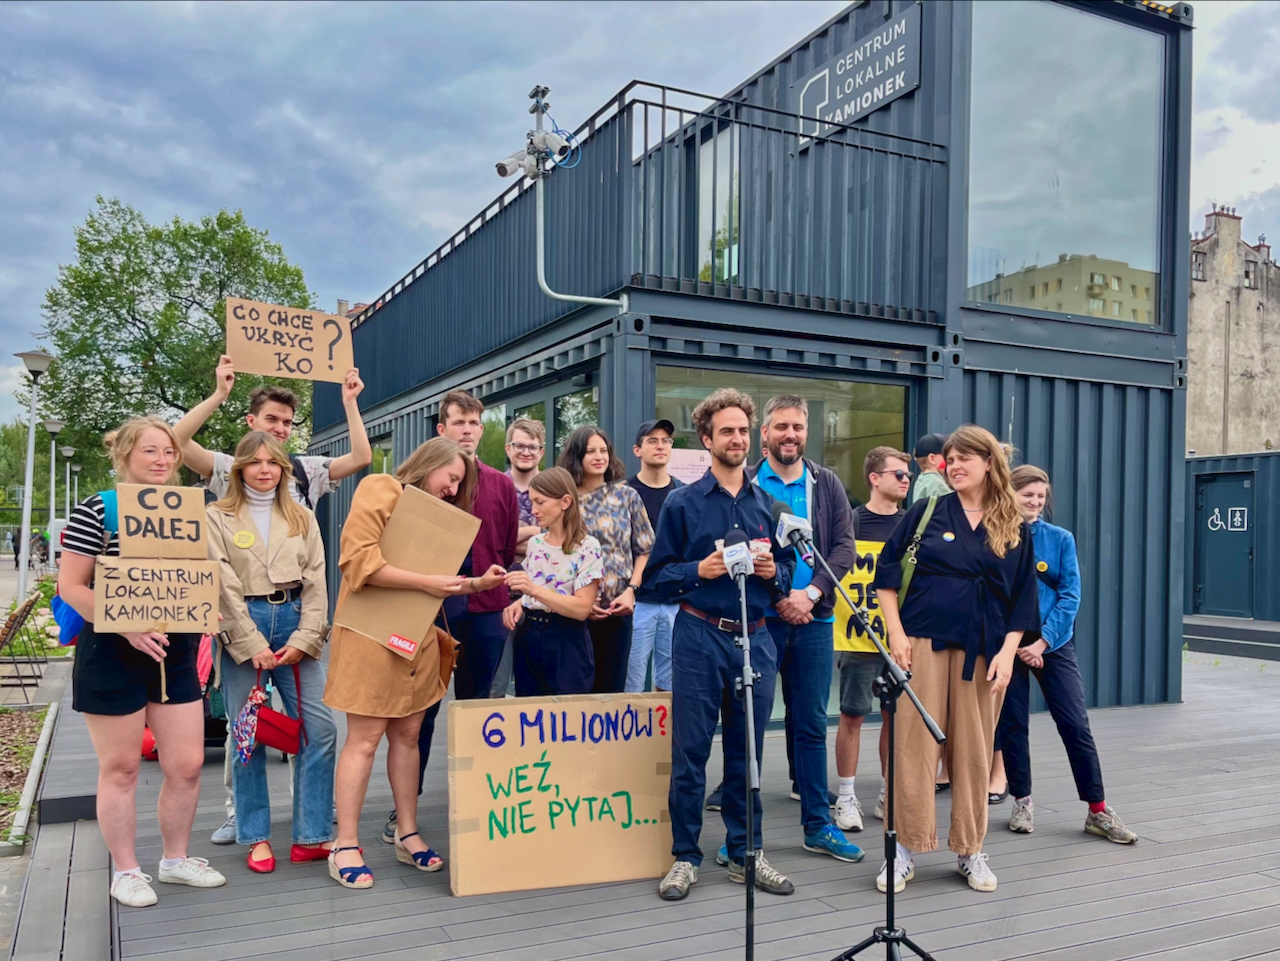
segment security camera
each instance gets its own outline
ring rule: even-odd
[[[542,131],[532,135],[531,142],[534,146],[546,152],[557,162],[563,162],[569,157],[572,147],[568,140],[553,132],[547,131]]]
[[[527,164],[530,159],[526,150],[521,150],[496,164],[497,175],[504,178],[509,177],[527,168]]]

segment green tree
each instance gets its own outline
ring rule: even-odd
[[[242,213],[223,210],[192,223],[178,218],[160,225],[149,224],[140,212],[118,200],[98,197],[96,208],[76,231],[76,257],[60,268],[57,282],[45,293],[45,334],[59,358],[41,385],[42,408],[69,424],[59,439],[86,452],[101,452],[100,435],[133,416],[154,412],[171,420],[185,413],[213,390],[212,374],[225,343],[225,297],[232,296],[303,308],[315,307],[301,269],[287,261],[283,249],[263,231],[247,224]],[[211,449],[230,449],[243,432],[249,392],[269,379],[241,374],[231,397],[200,432],[201,442]],[[300,396],[299,423],[306,424],[310,415],[311,383],[299,380],[280,381]]]

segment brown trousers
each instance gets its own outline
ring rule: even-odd
[[[972,682],[962,680],[965,651],[956,649],[933,651],[931,640],[912,637],[911,684],[921,702],[946,734],[950,768],[952,812],[948,847],[957,854],[972,855],[981,852],[987,829],[989,776],[995,730],[1004,696],[992,697],[991,683],[986,680],[987,662],[982,656],[977,659]],[[910,702],[903,698],[896,713],[896,790],[895,823],[900,843],[913,852],[929,852],[938,848],[935,782],[942,748],[935,742]]]

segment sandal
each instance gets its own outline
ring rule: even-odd
[[[339,852],[355,850],[362,853],[362,848],[356,846],[334,847],[329,853],[328,858],[329,872],[332,878],[345,888],[364,889],[371,888],[374,883],[373,875],[367,865],[363,864],[347,867],[339,867],[336,862],[336,856]],[[361,878],[365,880],[356,880]]]
[[[429,872],[436,872],[443,868],[445,861],[429,846],[425,851],[412,853],[406,850],[402,845],[402,841],[415,836],[420,836],[420,832],[416,831],[402,837],[396,830],[395,851],[397,860],[401,863],[413,865],[420,871]]]

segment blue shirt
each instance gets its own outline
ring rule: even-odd
[[[766,616],[773,601],[787,592],[794,573],[795,555],[790,546],[781,546],[773,539],[772,498],[761,488],[745,479],[737,496],[731,496],[718,482],[710,470],[696,482],[672,492],[662,508],[654,545],[644,574],[644,584],[669,603],[683,602],[713,617],[737,620],[742,617],[737,586],[727,574],[705,582],[697,574],[698,564],[717,550],[716,542],[736,527],[751,540],[769,539],[778,574],[769,582],[755,575],[747,579],[748,618],[753,623]]]
[[[1036,561],[1042,639],[1048,643],[1048,651],[1056,651],[1072,639],[1081,597],[1081,580],[1074,536],[1068,531],[1040,519],[1031,525]]]
[[[777,475],[766,458],[760,464],[755,476],[755,482],[772,497],[787,504],[792,514],[803,519],[809,519],[808,503],[809,493],[813,486],[813,477],[802,462],[802,475],[794,481],[787,482]],[[798,550],[792,548],[795,561],[795,570],[791,585],[791,590],[804,590],[812,581],[813,569],[801,561]],[[823,618],[814,618],[819,623],[834,623],[834,615]]]

